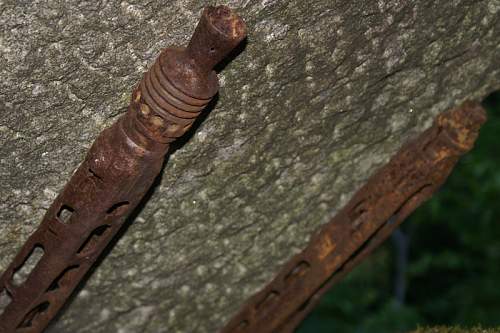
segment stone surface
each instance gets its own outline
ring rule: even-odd
[[[238,9],[250,27],[247,48],[222,71],[220,99],[190,139],[170,157],[158,186],[145,206],[49,332],[213,332],[220,328],[250,295],[264,285],[285,261],[305,246],[311,233],[329,219],[350,197],[406,140],[425,130],[435,115],[469,98],[480,98],[500,87],[500,0],[411,1],[322,0],[260,1],[236,0],[221,2]],[[4,0],[0,2],[0,74],[0,272],[4,269],[30,233],[36,228],[48,206],[76,168],[96,135],[125,110],[131,89],[163,46],[185,44],[197,21],[203,5],[194,0],[152,1],[36,1]]]

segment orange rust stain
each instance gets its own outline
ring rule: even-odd
[[[322,260],[335,250],[337,246],[336,245],[328,235],[324,235],[327,237],[322,237],[319,242],[318,247],[318,260]]]

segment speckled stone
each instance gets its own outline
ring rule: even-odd
[[[426,129],[436,115],[470,98],[480,99],[500,86],[500,0],[452,0],[448,1],[360,0],[234,0],[221,2],[237,8],[250,26],[247,48],[222,71],[219,101],[189,140],[171,156],[149,201],[64,312],[48,332],[215,332],[235,313],[246,298],[266,284],[285,261],[304,247],[312,233],[338,210],[378,167],[383,166],[404,142]],[[78,165],[96,135],[125,110],[132,88],[163,46],[186,44],[204,5],[194,0],[111,1],[1,0],[0,5],[0,75],[0,272],[5,268],[32,231],[37,227],[46,209]]]

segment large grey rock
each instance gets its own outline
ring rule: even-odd
[[[221,72],[220,100],[190,140],[170,157],[159,184],[148,203],[49,332],[215,332],[235,313],[244,300],[270,280],[281,264],[305,246],[311,233],[334,214],[379,166],[383,165],[405,141],[426,129],[435,115],[469,98],[481,98],[500,85],[500,0],[458,0],[448,1],[358,0],[262,1],[235,0],[222,2],[237,8],[249,25],[248,47]],[[4,269],[31,232],[36,228],[45,211],[83,157],[95,136],[125,110],[131,89],[164,45],[185,44],[197,21],[203,4],[187,0],[157,1],[36,1],[0,0],[1,17],[0,147],[0,272]]]

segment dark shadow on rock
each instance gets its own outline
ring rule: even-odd
[[[215,66],[214,70],[218,73],[219,73],[224,70],[224,68],[243,52],[246,48],[248,43],[248,39],[246,37],[219,63]]]

